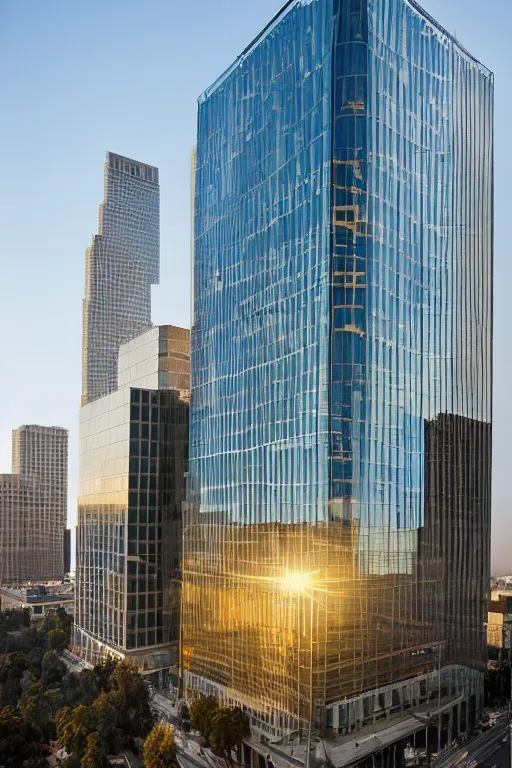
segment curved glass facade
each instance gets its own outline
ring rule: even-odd
[[[276,733],[312,716],[317,725],[342,730],[362,726],[380,710],[387,716],[405,710],[402,696],[394,697],[393,685],[409,680],[428,681],[413,696],[418,706],[430,699],[434,683],[440,700],[453,697],[458,730],[466,728],[479,710],[485,662],[485,619],[489,566],[492,364],[492,75],[413,2],[406,0],[293,0],[199,100],[194,238],[194,309],[189,492],[184,544],[183,657],[188,691],[209,690],[247,706],[267,731]],[[369,690],[376,693],[366,711],[362,702]]]

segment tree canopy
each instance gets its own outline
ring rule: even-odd
[[[47,636],[47,646],[49,650],[54,650],[60,653],[68,647],[68,643],[65,631],[58,628],[50,630]]]
[[[237,707],[220,706],[216,699],[211,696],[202,696],[192,702],[190,709],[190,714],[193,726],[203,737],[207,745],[212,747],[218,754],[225,755],[230,758],[233,747],[240,746],[244,738],[250,736],[250,725],[248,715]]]
[[[193,727],[202,735],[207,745],[210,743],[210,737],[213,727],[213,719],[218,709],[218,701],[212,696],[200,696],[191,703],[190,708],[190,715]]]
[[[87,737],[85,753],[81,761],[82,768],[108,768],[108,764],[107,755],[108,757],[107,745],[98,732],[93,732]]]
[[[176,765],[175,756],[175,748],[174,731],[172,727],[162,722],[159,722],[153,726],[144,743],[143,752],[143,760],[145,768],[169,768]]]

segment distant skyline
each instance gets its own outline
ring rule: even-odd
[[[51,0],[47,2],[4,0],[0,7],[0,50],[2,115],[0,121],[2,172],[0,180],[0,328],[0,472],[10,471],[11,431],[22,424],[58,425],[70,430],[69,520],[76,523],[77,427],[81,385],[81,304],[84,292],[85,251],[97,229],[97,206],[103,195],[103,162],[107,150],[159,167],[161,192],[161,285],[153,290],[153,323],[190,326],[190,153],[195,141],[197,96],[212,83],[281,7],[276,0],[180,3],[173,0],[150,0],[145,6],[134,0],[112,0],[105,4],[97,0]],[[507,91],[511,73],[509,33],[512,9],[505,0],[489,0],[483,15],[480,0],[427,0],[423,6],[495,74],[496,121],[495,252],[495,358],[493,525],[493,570],[512,573],[512,491],[508,485],[509,441],[512,419],[508,393],[512,386],[512,371],[508,340],[508,290],[512,276],[505,229],[511,205],[509,140],[510,104]]]

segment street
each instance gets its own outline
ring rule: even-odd
[[[509,724],[508,722],[491,727],[469,744],[452,750],[435,763],[436,768],[451,768],[456,765],[468,767],[475,760],[475,766],[490,768],[510,768]]]
[[[495,766],[498,768],[509,768],[510,764],[510,747],[508,742],[505,744],[501,744],[497,751],[488,757],[481,763],[479,764],[479,768],[492,768]]]
[[[184,768],[225,768],[226,763],[223,759],[216,756],[208,750],[201,749],[198,739],[189,734],[185,734],[178,726],[178,714],[175,705],[162,693],[158,691],[152,691],[151,696],[152,705],[158,716],[165,722],[172,724],[175,728],[175,738],[178,762]]]

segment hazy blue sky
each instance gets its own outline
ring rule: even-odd
[[[161,186],[161,280],[153,295],[153,322],[189,325],[190,152],[195,138],[197,96],[224,70],[281,6],[280,0],[67,0],[0,0],[0,471],[10,471],[10,430],[24,423],[53,424],[70,428],[70,518],[76,517],[77,419],[81,387],[81,303],[83,295],[85,250],[97,228],[97,207],[103,192],[103,164],[106,149],[158,166]],[[510,463],[512,363],[510,292],[512,270],[506,226],[512,215],[510,131],[512,64],[512,2],[500,0],[425,0],[425,8],[495,73],[496,118],[495,257],[495,392],[493,516],[493,556],[495,568],[512,572],[512,491],[508,484]]]

